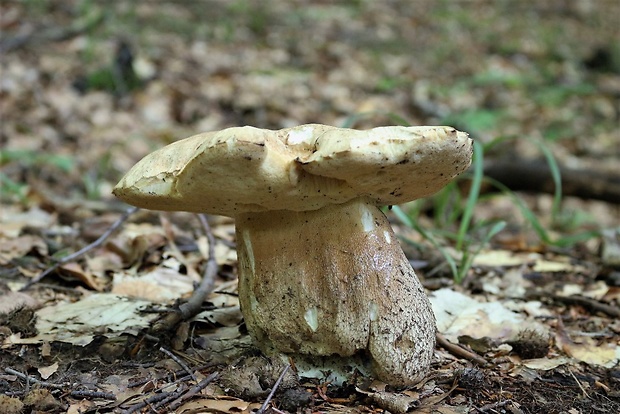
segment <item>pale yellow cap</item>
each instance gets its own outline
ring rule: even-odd
[[[285,210],[302,211],[319,209],[330,204],[340,204],[356,198],[365,198],[379,205],[395,205],[431,195],[440,189],[469,166],[472,154],[472,141],[467,134],[445,126],[381,127],[363,131],[313,124],[309,124],[275,131],[250,127],[237,127],[197,135],[171,144],[146,156],[133,167],[114,188],[114,194],[129,204],[156,210],[201,212],[235,217],[239,213]]]

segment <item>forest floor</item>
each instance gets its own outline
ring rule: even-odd
[[[0,6],[1,101],[0,206],[0,414],[27,412],[49,413],[124,412],[231,413],[264,412],[342,413],[619,413],[620,409],[620,179],[620,2],[610,0],[505,2],[485,1],[217,1],[183,2],[1,1]],[[281,361],[264,358],[247,335],[237,299],[237,263],[233,219],[209,216],[210,231],[193,214],[132,210],[111,195],[112,186],[144,155],[171,142],[200,132],[244,125],[276,129],[309,122],[363,129],[389,124],[450,125],[467,132],[484,147],[485,182],[471,218],[472,226],[462,241],[457,236],[473,174],[467,174],[440,196],[386,212],[431,300],[438,324],[438,340],[429,376],[418,385],[402,389],[353,374],[341,386],[324,378],[299,377]],[[194,291],[207,271],[210,235],[218,268],[213,287],[197,316],[157,331],[158,322]],[[503,220],[504,229],[487,240],[489,225]],[[562,195],[554,184],[553,172],[564,176]],[[504,182],[508,188],[498,192],[490,178]],[[545,166],[530,179],[533,165]],[[458,267],[447,266],[446,255]]]

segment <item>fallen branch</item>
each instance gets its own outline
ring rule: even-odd
[[[138,210],[138,207],[131,207],[125,211],[121,217],[103,234],[95,241],[74,253],[64,257],[55,263],[54,265],[47,269],[24,285],[19,291],[24,291],[28,289],[33,285],[41,281],[45,277],[53,272],[63,265],[73,261],[90,251],[102,245],[126,220],[134,213]]]
[[[190,389],[184,394],[172,402],[169,406],[170,410],[175,410],[182,405],[181,404],[194,396],[204,389],[210,383],[214,380],[219,376],[219,372],[214,372],[205,378],[196,385]]]
[[[56,389],[63,389],[69,386],[66,384],[57,384],[39,380],[37,378],[21,373],[21,372],[8,367],[3,370],[7,373],[14,375],[30,383],[36,384],[42,387]]]
[[[160,347],[159,350],[164,353],[176,362],[185,372],[189,374],[190,378],[196,382],[196,378],[193,373],[187,365],[179,358],[171,352],[164,348],[165,347]]]
[[[464,348],[459,345],[449,342],[444,336],[439,333],[436,334],[437,343],[445,349],[454,355],[469,360],[478,364],[482,366],[486,366],[489,364],[485,359],[478,355]]]
[[[549,165],[543,160],[514,157],[509,160],[501,159],[487,164],[484,169],[484,175],[498,181],[514,191],[526,191],[540,193],[553,193],[555,186]],[[559,166],[560,171],[563,195],[578,197],[584,199],[596,199],[620,205],[620,176],[617,172],[609,173],[602,171],[595,171],[588,169],[579,169]]]
[[[615,307],[590,298],[575,295],[569,296],[564,296],[539,292],[534,292],[527,295],[527,299],[542,300],[550,300],[557,303],[561,303],[567,305],[576,305],[581,306],[590,311],[599,312],[606,314],[611,317],[620,318],[620,309]]]
[[[160,381],[168,378],[172,379],[178,377],[182,374],[188,372],[184,369],[183,369],[170,373],[166,373],[153,377],[145,378],[128,383],[127,386],[129,388],[134,388],[145,384],[151,381]],[[217,363],[210,363],[195,367],[193,371],[199,371],[213,367],[221,364]]]
[[[513,404],[512,400],[508,399],[509,400],[504,400],[494,403],[485,405],[479,408],[475,407],[473,408],[478,412],[484,413],[490,411],[495,412],[499,412],[494,409],[506,407],[504,406],[508,405],[512,405]]]
[[[201,283],[186,302],[179,306],[179,309],[171,312],[165,317],[154,325],[152,331],[155,332],[161,332],[168,331],[175,327],[180,321],[189,319],[198,314],[202,309],[202,305],[206,298],[213,290],[218,269],[217,263],[215,259],[215,239],[205,215],[199,213],[198,217],[208,240],[208,257]]]
[[[118,398],[114,394],[105,392],[95,391],[82,390],[80,391],[70,391],[69,395],[75,398],[85,398],[98,399],[115,400]]]
[[[569,305],[578,305],[583,307],[591,311],[599,312],[604,313],[611,317],[620,318],[620,310],[619,308],[602,303],[596,300],[585,297],[579,296],[568,296],[552,295],[548,295],[553,301],[560,302]]]
[[[179,391],[173,392],[162,392],[158,394],[152,396],[134,405],[127,409],[122,411],[123,414],[130,414],[138,411],[147,406],[163,401],[169,401],[181,395],[183,390]]]
[[[271,392],[270,392],[265,401],[258,411],[257,410],[256,414],[262,414],[266,411],[267,407],[276,391],[283,379],[286,373],[290,367],[290,365],[286,365],[279,377],[272,388]]]

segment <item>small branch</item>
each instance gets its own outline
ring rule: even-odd
[[[511,159],[501,159],[488,163],[484,169],[485,176],[499,181],[514,191],[524,191],[544,193],[553,193],[555,186],[553,180],[551,169],[543,159],[529,159],[511,155]],[[588,199],[596,199],[620,205],[620,176],[617,172],[595,171],[594,167],[572,168],[560,165],[560,171],[563,194]]]
[[[61,266],[65,264],[73,261],[90,251],[102,245],[126,220],[134,213],[138,210],[138,207],[131,207],[125,211],[125,212],[108,230],[92,243],[74,253],[64,257],[57,262],[52,266],[24,285],[20,290],[21,291],[27,290],[33,285],[39,282],[45,277],[56,270]]]
[[[153,332],[159,332],[171,330],[174,327],[182,320],[187,320],[198,314],[201,310],[202,305],[206,298],[213,290],[218,269],[218,266],[215,257],[215,239],[205,215],[199,213],[198,217],[208,240],[208,257],[201,283],[188,300],[180,306],[178,311],[170,313],[153,327]]]
[[[604,313],[611,317],[620,318],[620,309],[616,307],[611,306],[589,298],[580,296],[568,296],[552,295],[548,295],[548,297],[555,301],[570,305],[578,305],[588,309],[592,311]]]
[[[458,345],[452,343],[447,340],[444,336],[439,333],[436,334],[437,343],[445,349],[454,355],[469,360],[478,364],[478,365],[485,366],[489,364],[485,359],[478,355]]]
[[[4,370],[6,373],[14,375],[24,380],[28,383],[31,383],[39,385],[43,387],[55,389],[62,389],[68,387],[66,385],[51,383],[39,380],[31,376],[22,373],[16,370],[7,367]]]
[[[134,388],[145,384],[151,381],[156,381],[163,380],[170,377],[171,378],[180,376],[182,374],[188,372],[184,369],[169,373],[165,373],[154,377],[148,378],[143,379],[128,383],[127,388]],[[210,363],[195,367],[193,371],[200,371],[204,369],[208,369],[221,364],[217,363]]]
[[[111,393],[102,392],[94,391],[82,390],[84,391],[71,391],[70,396],[77,398],[91,398],[98,399],[115,400],[117,399],[115,395]]]
[[[205,378],[192,388],[186,393],[174,401],[169,406],[170,410],[175,410],[185,401],[191,398],[195,395],[202,391],[205,387],[219,376],[219,372],[214,372]]]
[[[192,380],[196,381],[196,378],[193,373],[187,365],[178,357],[163,347],[160,347],[159,350],[164,353],[175,361],[178,365],[182,367],[185,372],[188,373]]]
[[[290,367],[290,365],[286,365],[279,377],[275,383],[271,391],[267,397],[265,401],[261,407],[256,413],[257,414],[264,414],[272,398],[283,379],[286,373]]]
[[[179,307],[183,319],[186,320],[198,314],[205,299],[213,289],[215,282],[215,278],[217,274],[218,266],[215,257],[215,239],[209,224],[204,214],[198,214],[198,216],[208,241],[208,256],[203,277],[201,283],[187,302],[183,304]]]
[[[155,404],[151,405],[151,411],[156,412],[160,408],[166,405],[171,401],[177,400],[179,398],[186,392],[187,388],[184,384],[181,384],[178,390],[169,394],[166,398],[161,400]]]
[[[501,408],[505,406],[510,404],[512,405],[513,404],[512,400],[508,399],[509,400],[505,400],[490,404],[485,405],[479,408],[475,407],[474,408],[479,412],[484,413],[493,410],[493,412],[498,412],[494,409],[499,408]]]
[[[583,394],[583,396],[589,399],[590,399],[590,397],[587,392],[582,385],[580,381],[579,381],[569,367],[568,371],[571,375],[573,379],[574,379],[578,386],[581,390]]]
[[[169,398],[174,395],[175,396],[178,394],[175,392],[162,392],[152,396],[138,403],[121,412],[124,414],[130,414],[138,411],[147,406]]]

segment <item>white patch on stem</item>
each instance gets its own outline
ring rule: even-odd
[[[370,210],[365,206],[363,206],[362,218],[362,222],[363,228],[365,232],[370,232],[374,230],[375,226],[373,216]]]
[[[374,302],[370,302],[369,313],[369,317],[371,321],[376,321],[378,318],[378,307],[376,303]]]
[[[318,310],[316,307],[312,307],[305,312],[304,317],[304,318],[308,325],[314,333],[317,330],[318,326]]]
[[[388,231],[384,231],[384,235],[385,239],[388,244],[391,244],[391,239],[390,235]]]

